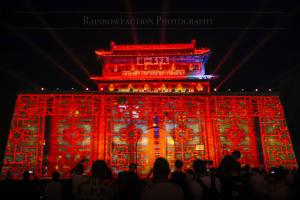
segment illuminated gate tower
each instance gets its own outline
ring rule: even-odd
[[[172,95],[188,94],[198,92],[207,94],[210,90],[210,86],[208,80],[215,76],[209,75],[205,75],[205,65],[210,54],[210,49],[204,48],[200,49],[196,49],[196,40],[189,44],[163,44],[141,45],[117,45],[111,41],[111,51],[105,51],[97,50],[96,53],[103,64],[102,76],[91,77],[90,79],[98,81],[98,91],[118,94],[122,93],[146,95],[151,94],[156,94],[154,98],[147,98],[143,100],[137,97],[133,101],[121,96],[119,105],[112,110],[112,114],[117,113],[112,119],[113,123],[113,130],[122,130],[113,132],[112,143],[115,147],[111,153],[111,159],[113,165],[123,159],[126,164],[129,162],[137,162],[141,173],[147,174],[156,157],[166,157],[173,166],[175,159],[185,160],[190,164],[192,159],[199,158],[206,158],[203,153],[206,141],[201,138],[204,134],[204,129],[201,131],[197,124],[201,123],[201,118],[193,119],[192,114],[193,110],[188,111],[187,102],[181,102],[176,106],[177,102],[173,100]],[[170,98],[162,101],[161,94],[171,94]],[[188,122],[188,120],[200,120],[195,123]],[[165,105],[168,109],[162,109]]]
[[[205,74],[205,66],[211,51],[205,48],[196,49],[196,44],[194,40],[188,44],[117,45],[112,42],[110,51],[95,51],[103,67],[102,76],[95,76],[90,78],[98,82],[98,92],[83,91],[79,92],[70,91],[52,92],[48,91],[20,93],[17,98],[2,169],[2,176],[9,169],[15,177],[21,177],[23,170],[33,169],[37,175],[42,176],[46,165],[49,169],[48,176],[56,169],[66,176],[71,169],[80,159],[87,158],[92,161],[104,158],[113,171],[127,170],[129,163],[134,162],[138,163],[138,171],[143,176],[147,174],[156,157],[161,156],[167,158],[173,168],[175,159],[183,160],[186,167],[191,167],[192,160],[199,158],[212,161],[216,167],[223,156],[235,150],[240,150],[242,154],[241,163],[248,163],[252,166],[263,166],[267,168],[280,165],[291,167],[297,166],[281,103],[277,94],[271,93],[230,93],[210,92],[209,80],[215,76]],[[91,161],[86,167],[91,167]]]

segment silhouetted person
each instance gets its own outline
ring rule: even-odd
[[[30,182],[30,176],[31,178],[30,172],[31,171],[28,170],[24,171],[22,176],[23,180],[22,178],[23,182],[29,183],[27,182]]]
[[[5,176],[5,180],[11,180],[12,178],[12,174],[10,170],[8,169]]]
[[[79,171],[82,167],[84,171],[84,163],[89,161],[87,160],[89,159],[83,158],[85,159],[82,159],[77,163],[76,164],[70,171],[71,175],[75,173],[76,173],[76,170],[78,173],[78,169]],[[83,175],[83,172],[82,173]]]
[[[240,159],[241,155],[242,154],[238,151],[234,151],[231,155],[228,155],[224,157],[220,163],[218,168],[217,171],[218,176],[222,179],[228,177],[232,175],[233,171],[235,171],[239,168],[240,171],[241,167],[241,166],[238,160]]]
[[[163,158],[160,157],[155,160],[153,168],[153,183],[144,189],[142,193],[142,200],[173,200],[182,200],[184,199],[184,195],[182,190],[180,186],[169,181],[168,178],[170,171],[169,164],[167,160]]]
[[[117,187],[117,198],[115,199],[120,200],[125,199],[136,200],[140,199],[141,187],[141,183],[138,176],[135,172],[131,171],[123,171],[118,174]]]
[[[107,176],[108,172],[108,168],[106,162],[102,160],[97,160],[93,163],[91,171],[92,173],[87,182],[80,185],[79,188],[78,199],[83,200],[94,199],[109,200],[113,199],[113,192],[111,187],[105,183],[105,180]]]
[[[174,183],[178,184],[183,190],[186,197],[187,195],[187,182],[186,178],[187,180],[186,174],[182,171],[183,163],[181,160],[176,160],[175,163],[176,170],[175,171],[171,173],[171,179]]]
[[[84,183],[88,181],[88,176],[84,175],[84,165],[80,163],[79,164],[78,163],[74,169],[73,167],[72,173],[73,171],[72,175],[71,180],[72,178],[72,194],[73,196],[77,196],[78,195],[79,187],[82,183]]]
[[[46,200],[61,200],[62,198],[62,184],[59,179],[60,177],[60,176],[59,172],[53,172],[52,179],[52,181],[48,183],[45,189],[45,196]]]
[[[267,180],[267,184],[264,187],[264,195],[270,200],[287,200],[290,198],[291,192],[291,191],[288,184],[286,179],[287,171],[282,167],[278,167],[271,170]]]
[[[129,171],[136,173],[137,173],[137,164],[134,163],[130,163],[129,167]]]
[[[248,183],[249,189],[250,189],[250,193],[254,200],[255,199],[259,199],[257,200],[263,199],[264,192],[264,188],[266,185],[266,181],[264,176],[260,171],[258,168],[252,168]]]
[[[231,195],[234,185],[236,185],[235,182],[240,182],[236,179],[239,179],[241,170],[241,166],[239,162],[240,156],[241,158],[241,154],[239,151],[235,151],[230,155],[228,155],[223,158],[219,165],[217,169],[217,174],[218,176],[221,180],[222,188],[222,192],[226,197],[227,198],[231,198]]]
[[[105,184],[111,187],[113,187],[114,183],[115,185],[116,180],[113,176],[113,174],[111,168],[109,168],[108,167],[107,172],[105,179]]]
[[[251,169],[249,164],[245,164],[241,169],[241,176],[242,178],[244,183],[247,184],[248,184],[251,173],[250,169]]]
[[[148,186],[146,185],[151,185],[153,182],[153,168],[150,168],[149,172],[148,173],[145,178],[142,179],[142,187],[144,188]]]
[[[183,163],[181,160],[176,160],[175,163],[176,170],[175,171],[171,173],[171,177],[173,182],[180,184],[180,183],[183,179],[184,181],[186,177],[186,174],[182,171]]]
[[[221,192],[221,183],[219,179],[213,175],[211,177],[207,172],[206,163],[202,160],[198,159],[193,162],[193,166],[194,172],[195,173],[194,180],[189,184],[190,190],[190,199],[195,200],[200,200],[208,198],[213,199],[217,199],[217,198]],[[210,192],[210,194],[207,193]]]
[[[23,174],[22,176],[23,178],[20,183],[19,188],[16,194],[12,194],[13,196],[17,196],[23,199],[37,199],[39,198],[39,194],[38,193],[35,189],[35,186],[31,179],[31,175],[32,171],[26,170]]]

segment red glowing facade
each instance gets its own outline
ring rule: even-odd
[[[113,171],[126,170],[131,162],[137,162],[139,172],[142,176],[147,174],[156,157],[161,156],[167,158],[173,167],[175,159],[183,160],[187,169],[191,166],[192,159],[200,158],[206,160],[212,160],[215,167],[219,163],[223,156],[234,150],[240,150],[243,154],[241,162],[256,166],[268,167],[282,165],[289,167],[297,167],[293,149],[285,120],[283,109],[278,96],[274,94],[224,93],[210,92],[209,80],[215,76],[205,75],[205,65],[210,53],[209,49],[197,49],[194,41],[189,44],[135,45],[117,45],[112,42],[110,51],[95,51],[103,65],[102,76],[95,76],[90,78],[97,81],[99,90],[95,92],[57,92],[25,93],[19,94],[17,99],[2,170],[4,175],[8,169],[18,178],[24,170],[33,169],[38,176],[47,176],[44,169],[48,166],[48,175],[56,169],[66,176],[72,167],[81,159],[86,158],[90,160],[87,169],[95,159],[105,159]]]

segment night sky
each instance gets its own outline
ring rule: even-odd
[[[110,41],[114,41],[118,44],[148,43],[190,43],[192,39],[197,40],[197,47],[211,47],[212,53],[206,67],[207,74],[212,74],[219,65],[217,73],[219,79],[212,82],[212,87],[220,86],[219,91],[239,91],[243,88],[247,91],[253,91],[257,87],[261,92],[270,89],[281,92],[283,103],[287,112],[288,123],[294,143],[299,146],[299,124],[299,88],[298,84],[299,76],[299,48],[296,15],[297,5],[287,1],[256,1],[227,1],[221,2],[211,1],[207,3],[199,1],[111,1],[69,1],[65,2],[54,0],[48,2],[40,1],[1,2],[0,37],[1,60],[0,65],[1,94],[0,115],[0,159],[1,159],[6,142],[16,96],[20,91],[29,90],[37,90],[43,86],[48,90],[69,90],[74,87],[77,91],[84,90],[84,86],[96,90],[96,84],[89,80],[89,75],[101,75],[101,66],[94,53],[95,49],[109,49]],[[102,21],[117,18],[125,21],[118,25]],[[167,19],[167,24],[163,23],[160,19]],[[87,22],[83,19],[92,19]]]

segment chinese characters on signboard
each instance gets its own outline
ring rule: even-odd
[[[137,57],[137,65],[160,65],[169,64],[169,57]]]
[[[183,76],[185,75],[185,71],[183,70],[171,70],[163,71],[152,70],[148,71],[122,71],[122,76],[153,76]]]

